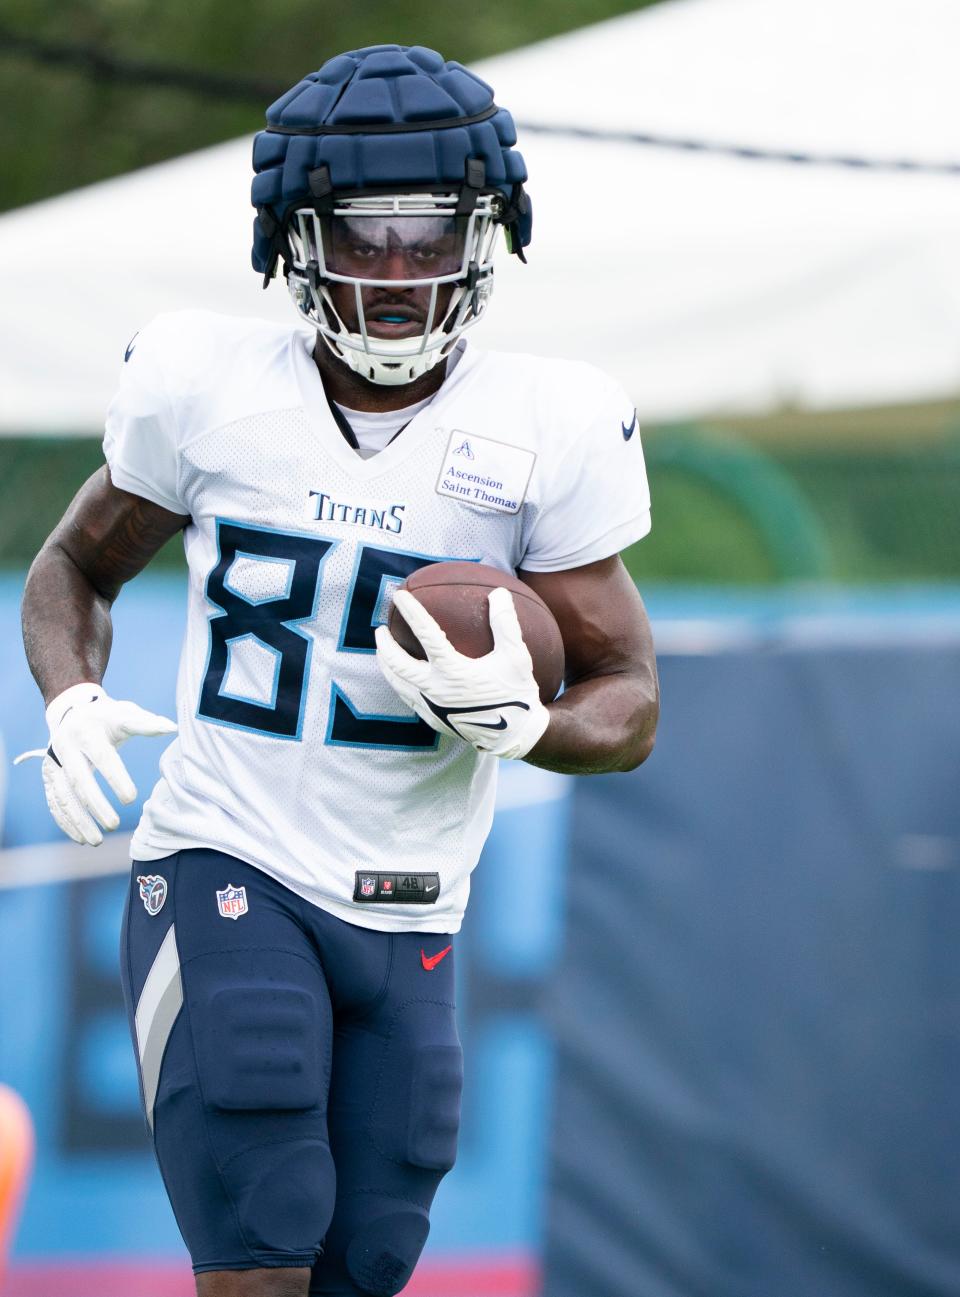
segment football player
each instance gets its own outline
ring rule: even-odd
[[[121,964],[147,1124],[202,1297],[390,1297],[406,1285],[426,1240],[432,1196],[455,1157],[462,1069],[454,1011],[454,942],[493,809],[498,759],[522,760],[570,774],[631,770],[650,754],[659,707],[649,621],[617,554],[650,528],[648,492],[634,406],[615,381],[587,364],[479,351],[466,337],[488,307],[498,234],[521,260],[531,234],[531,208],[512,120],[479,78],[427,48],[386,45],[338,55],[277,100],[254,144],[254,268],[269,281],[281,267],[298,314],[289,327],[189,310],[156,318],[130,343],[105,428],[105,466],[84,485],[32,566],[22,606],[27,657],[45,699],[50,736],[42,771],[52,817],[76,842],[98,844],[119,819],[95,772],[124,804],[137,795],[116,749],[131,735],[172,735],[134,838]],[[396,605],[429,653],[425,662],[408,657],[384,626],[393,592],[419,566],[447,559],[477,560],[520,575],[556,615],[566,648],[566,691],[543,706],[508,591],[489,596],[495,651],[477,660],[459,655],[411,594],[396,592]],[[179,669],[176,724],[104,692],[113,599],[173,534],[184,534],[190,615]],[[217,211],[190,216],[216,238]]]

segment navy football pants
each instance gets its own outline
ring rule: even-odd
[[[144,1107],[165,1185],[196,1271],[284,1266],[313,1268],[310,1293],[319,1297],[391,1297],[407,1283],[429,1231],[428,1214],[439,1181],[455,1160],[463,1061],[454,1018],[454,953],[432,960],[453,941],[448,935],[377,932],[348,924],[312,906],[262,872],[220,852],[198,848],[134,866],[124,921],[121,962],[125,996],[138,1058]],[[234,889],[221,914],[216,892]]]

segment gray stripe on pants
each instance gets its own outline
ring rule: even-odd
[[[147,1122],[152,1132],[154,1121],[154,1106],[164,1052],[175,1021],[184,1001],[175,933],[175,925],[171,924],[148,974],[137,1006],[135,1018],[137,1043]]]

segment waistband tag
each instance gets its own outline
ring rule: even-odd
[[[396,903],[401,904],[434,904],[439,896],[439,873],[423,873],[408,875],[392,873],[356,871],[353,901],[364,904]]]

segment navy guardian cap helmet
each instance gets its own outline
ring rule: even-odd
[[[369,381],[386,384],[408,383],[449,354],[462,332],[481,318],[492,290],[495,227],[504,226],[510,251],[522,258],[531,236],[532,210],[523,186],[527,174],[510,113],[494,104],[492,88],[461,65],[427,48],[384,45],[349,52],[330,59],[267,109],[267,126],[254,139],[252,200],[256,211],[252,262],[268,284],[280,262],[299,313],[316,328],[334,354]],[[402,295],[403,289],[430,287],[429,304],[417,336],[377,337],[369,332],[361,295],[364,288]],[[358,328],[349,329],[334,305],[331,285],[352,285]]]

